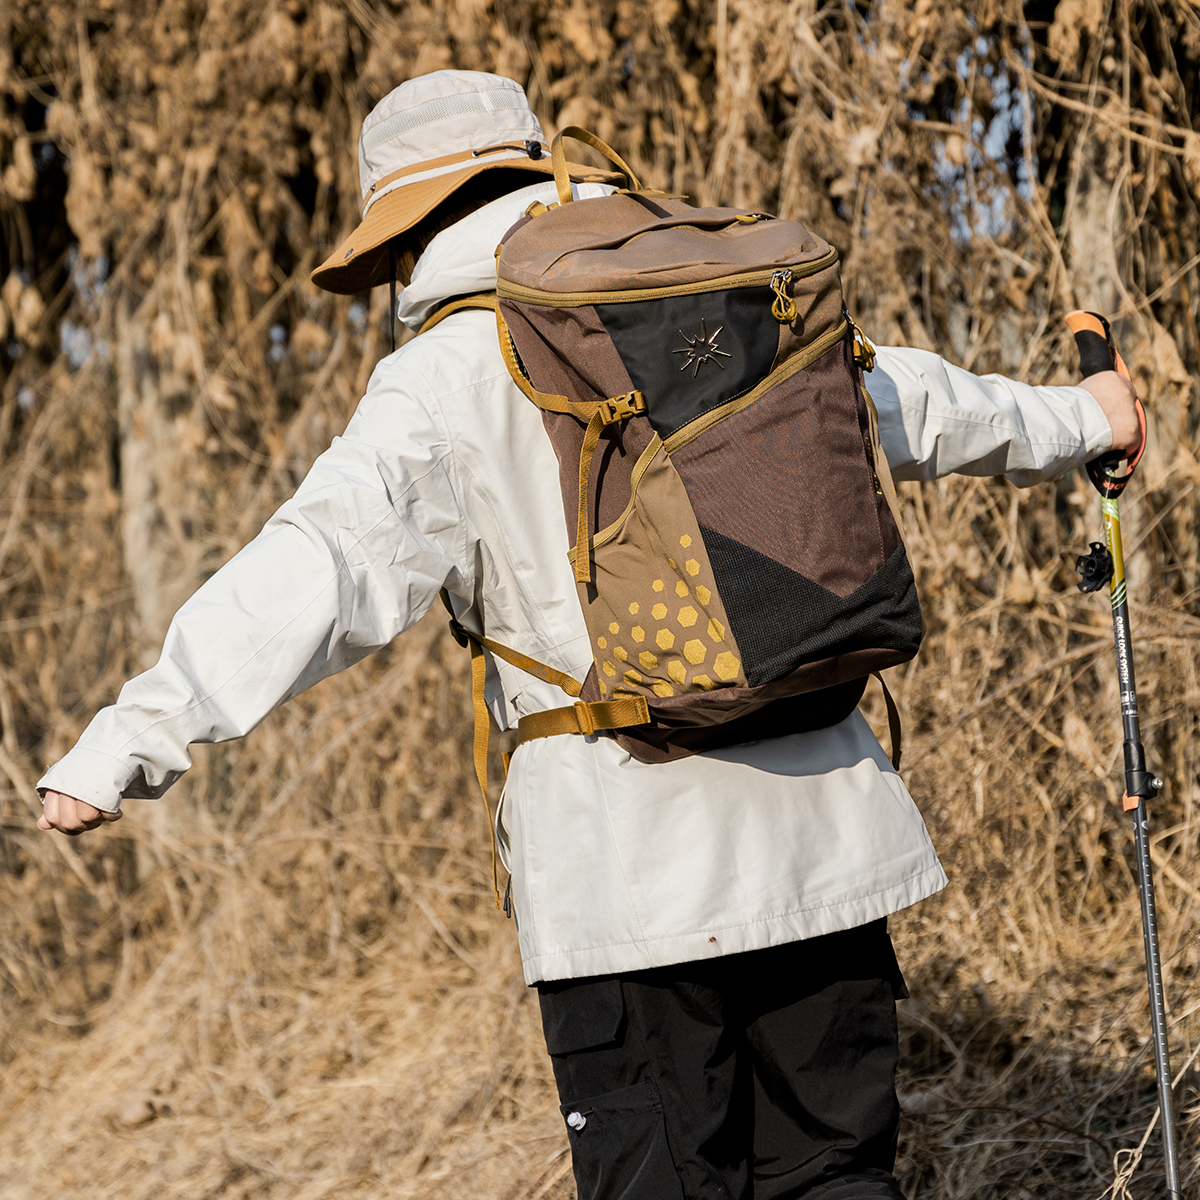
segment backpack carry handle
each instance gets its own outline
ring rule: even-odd
[[[1080,371],[1084,378],[1113,369],[1132,383],[1128,368],[1117,350],[1109,321],[1100,314],[1075,309],[1064,317],[1075,338],[1080,358]],[[1086,464],[1087,473],[1093,484],[1103,497],[1118,497],[1131,478],[1145,449],[1147,428],[1145,411],[1140,398],[1134,397],[1140,432],[1139,447],[1129,459],[1127,472],[1121,476],[1116,475],[1116,467],[1125,456],[1120,452],[1110,452],[1100,456]]]
[[[567,126],[554,136],[551,145],[551,159],[559,202],[564,205],[572,201],[571,182],[563,142],[564,137],[570,137],[592,148],[609,160],[625,175],[631,191],[640,192],[644,190],[642,183],[621,156],[606,143],[593,134],[577,126]]]

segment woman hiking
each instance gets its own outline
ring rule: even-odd
[[[887,916],[938,891],[946,880],[916,806],[857,708],[824,728],[763,733],[722,749],[646,763],[601,731],[537,738],[514,753],[496,825],[528,985],[536,987],[581,1200],[790,1200],[801,1197],[901,1200],[893,1169],[898,1125],[896,1000],[906,993],[886,926]],[[327,290],[351,294],[400,278],[399,319],[420,335],[380,361],[352,420],[257,537],[201,587],[172,620],[158,664],[129,682],[38,784],[44,807],[39,828],[75,835],[119,818],[122,797],[158,798],[189,768],[189,744],[238,738],[291,697],[392,641],[448,593],[457,626],[582,680],[594,662],[569,557],[558,461],[541,416],[505,365],[494,312],[457,302],[496,290],[496,246],[524,215],[561,202],[543,132],[519,84],[491,74],[441,70],[399,85],[365,119],[359,145],[364,219],[312,277]],[[871,382],[880,444],[894,479],[927,481],[953,473],[1005,477],[1021,488],[1055,478],[1110,449],[1133,451],[1140,437],[1131,386],[1111,371],[1073,387],[1036,387],[998,376],[976,377],[923,350],[878,347]],[[487,704],[500,727],[571,704],[572,694],[504,659],[485,652]],[[623,181],[607,173],[568,163],[575,200],[608,195]]]

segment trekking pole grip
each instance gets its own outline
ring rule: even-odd
[[[1074,336],[1079,354],[1081,375],[1085,378],[1108,371],[1115,371],[1132,382],[1127,366],[1117,350],[1109,321],[1100,314],[1075,309],[1064,318]],[[1121,450],[1107,452],[1086,464],[1086,470],[1093,485],[1105,499],[1118,497],[1131,478],[1145,448],[1147,427],[1145,411],[1140,399],[1134,396],[1140,434],[1139,448],[1128,461],[1128,469],[1124,475],[1117,475],[1116,468],[1126,456]]]

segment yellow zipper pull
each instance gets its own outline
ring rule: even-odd
[[[771,310],[776,320],[783,324],[791,324],[798,318],[798,310],[793,299],[788,291],[792,281],[793,274],[791,269],[776,270],[771,278],[770,286],[775,295]]]
[[[854,332],[854,342],[853,351],[855,360],[864,372],[873,371],[876,355],[875,349],[859,326],[847,313]]]

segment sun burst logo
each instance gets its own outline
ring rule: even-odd
[[[682,347],[673,350],[672,354],[682,354],[686,356],[680,370],[686,370],[690,365],[695,378],[701,365],[710,361],[716,364],[720,369],[725,370],[719,359],[721,357],[732,357],[732,355],[719,349],[717,345],[717,338],[724,326],[719,327],[709,336],[706,331],[705,319],[701,318],[700,330],[697,335],[690,337],[680,329],[679,334],[686,344]]]

